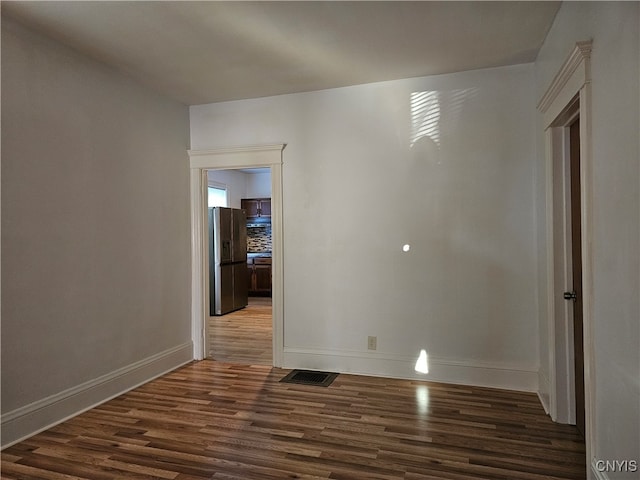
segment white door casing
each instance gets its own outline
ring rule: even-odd
[[[594,460],[595,418],[594,412],[595,400],[595,355],[593,329],[592,187],[591,108],[591,83],[590,60],[592,41],[577,42],[538,104],[538,110],[542,113],[545,132],[546,235],[547,255],[547,298],[546,313],[548,325],[549,363],[549,412],[553,420],[562,423],[570,423],[575,420],[575,406],[573,394],[573,344],[569,329],[572,328],[571,311],[564,300],[558,300],[558,292],[562,292],[570,278],[569,274],[571,257],[566,238],[566,198],[564,194],[568,169],[568,126],[579,113],[580,121],[582,260],[583,316],[584,336],[585,426],[586,456],[588,467]],[[566,284],[557,285],[561,281]]]
[[[192,280],[191,311],[192,337],[194,350],[193,354],[194,360],[201,360],[207,356],[208,348],[207,328],[208,308],[208,272],[205,267],[208,253],[206,228],[207,222],[207,170],[267,167],[271,168],[272,229],[273,233],[272,256],[272,268],[273,296],[272,300],[273,326],[273,366],[282,366],[283,356],[283,334],[284,322],[283,299],[283,232],[282,153],[286,144],[265,145],[203,150],[189,150],[190,163],[191,221]]]

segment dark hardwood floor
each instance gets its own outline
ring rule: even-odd
[[[2,454],[2,479],[174,479],[179,480],[320,478],[343,479],[504,479],[585,479],[584,443],[575,427],[555,424],[545,415],[535,394],[415,381],[379,378],[342,374],[328,387],[298,385],[278,382],[289,371],[263,366],[232,364],[209,360],[189,364],[5,450]]]

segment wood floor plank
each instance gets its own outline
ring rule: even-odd
[[[92,480],[87,477],[81,477],[74,475],[69,475],[53,471],[43,470],[43,469],[17,463],[3,461],[1,465],[1,478],[7,480],[31,480],[35,479],[50,480]]]

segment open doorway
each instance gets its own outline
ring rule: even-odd
[[[191,219],[191,260],[192,282],[191,314],[193,353],[194,360],[203,360],[209,351],[208,321],[209,315],[209,285],[208,264],[208,246],[207,237],[208,211],[207,204],[208,170],[233,170],[249,168],[270,168],[271,176],[271,222],[273,235],[272,240],[272,346],[273,366],[280,367],[283,363],[284,337],[284,283],[283,240],[283,185],[282,181],[283,153],[286,144],[270,144],[265,145],[198,150],[189,150],[190,164]]]
[[[273,365],[272,267],[273,235],[271,220],[271,167],[254,168],[207,170],[208,208],[223,207],[243,210],[247,235],[241,238],[246,247],[246,274],[238,278],[248,299],[247,306],[221,315],[216,315],[210,310],[207,321],[207,348],[206,357],[221,362],[257,365]],[[204,268],[209,267],[209,286],[215,282],[211,263],[207,261]],[[207,230],[207,240],[210,247],[213,240],[211,223]],[[210,298],[212,293],[209,288]]]

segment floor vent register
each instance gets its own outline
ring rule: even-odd
[[[338,373],[325,372],[302,370],[296,370],[291,371],[290,373],[280,380],[280,382],[328,387],[338,375]]]

